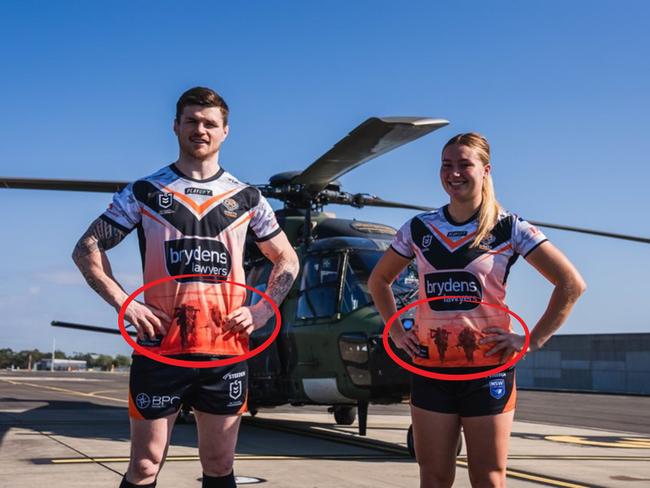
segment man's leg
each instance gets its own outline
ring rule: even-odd
[[[203,488],[235,488],[236,486],[233,472],[234,454],[241,417],[240,415],[218,415],[201,412],[194,409],[195,414],[199,441],[199,453],[204,475]]]
[[[130,418],[131,436],[131,452],[129,466],[121,488],[133,485],[155,486],[155,481],[164,461],[171,436],[172,429],[177,415],[177,413],[155,420],[139,419]]]

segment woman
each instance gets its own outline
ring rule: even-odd
[[[522,349],[526,337],[511,332],[510,315],[497,308],[475,303],[479,301],[504,306],[505,285],[510,268],[520,254],[555,286],[546,310],[531,332],[529,351],[538,350],[566,320],[573,306],[586,287],[582,277],[566,257],[533,226],[501,208],[496,200],[490,173],[490,152],[487,140],[476,132],[454,136],[443,148],[440,174],[442,185],[450,198],[449,204],[440,209],[415,216],[399,230],[390,247],[374,269],[369,281],[371,295],[385,322],[397,311],[390,285],[408,263],[415,258],[418,265],[421,298],[437,298],[417,307],[415,327],[406,331],[398,319],[390,329],[393,343],[410,355],[415,365],[421,368],[449,374],[460,374],[490,369],[505,362]],[[466,440],[470,481],[473,487],[504,487],[508,447],[516,399],[514,367],[506,371],[477,380],[445,381],[414,375],[412,381],[411,408],[415,448],[420,469],[421,488],[452,486],[455,474],[455,448],[462,425]],[[451,299],[444,296],[468,297]]]

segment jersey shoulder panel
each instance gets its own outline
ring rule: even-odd
[[[399,255],[407,259],[413,259],[415,256],[412,247],[411,229],[410,228],[412,219],[410,219],[400,227],[391,242],[390,247]]]
[[[505,213],[508,215],[512,223],[511,226],[511,239],[514,251],[525,257],[537,247],[548,240],[544,233],[540,231],[537,227],[531,224],[518,215],[506,211]]]
[[[129,232],[141,222],[141,204],[146,201],[145,195],[149,193],[152,188],[156,189],[160,185],[165,185],[179,178],[171,171],[169,166],[166,166],[149,175],[139,179],[128,185],[120,191],[115,193],[111,203],[106,211],[102,214],[101,218],[107,220],[118,227],[125,232]]]

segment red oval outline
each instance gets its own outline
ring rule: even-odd
[[[528,328],[523,319],[514,312],[507,308],[498,305],[471,299],[466,296],[442,296],[421,299],[414,302],[399,310],[389,319],[384,328],[382,336],[382,341],[385,349],[394,362],[413,373],[430,378],[442,380],[459,381],[484,378],[503,371],[513,366],[524,357],[528,349],[530,341],[530,333]],[[525,341],[522,350],[517,353],[510,361],[494,368],[482,372],[463,374],[452,374],[436,373],[419,368],[404,361],[393,351],[388,340],[390,329],[397,318],[406,311],[420,304],[448,298],[461,298],[465,301],[493,307],[503,310],[515,318],[523,327],[525,334]]]
[[[224,366],[235,364],[251,358],[262,352],[272,344],[279,334],[282,320],[279,308],[275,302],[266,294],[255,288],[245,284],[226,280],[222,280],[210,274],[183,274],[160,278],[145,284],[130,295],[127,298],[121,307],[118,316],[118,326],[123,337],[132,348],[142,354],[156,361],[171,365],[190,368],[204,368]],[[262,344],[247,353],[230,358],[208,361],[191,361],[169,358],[157,353],[150,351],[136,343],[127,332],[124,322],[124,315],[129,304],[139,295],[148,289],[165,282],[171,281],[178,278],[189,278],[191,277],[209,277],[213,279],[216,284],[232,284],[246,288],[246,289],[258,294],[270,304],[276,317],[276,324],[273,332],[269,338]]]

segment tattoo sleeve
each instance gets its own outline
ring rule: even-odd
[[[270,276],[266,292],[278,305],[285,299],[295,280],[297,272],[277,266],[275,266]]]
[[[114,247],[127,236],[124,232],[100,218],[93,222],[79,240],[76,245],[73,252],[73,261],[97,251],[104,251]]]
[[[114,279],[110,264],[104,251],[113,248],[126,237],[126,233],[98,217],[89,227],[76,244],[72,254],[72,258],[90,287],[112,306],[119,306],[125,294],[123,289]]]

